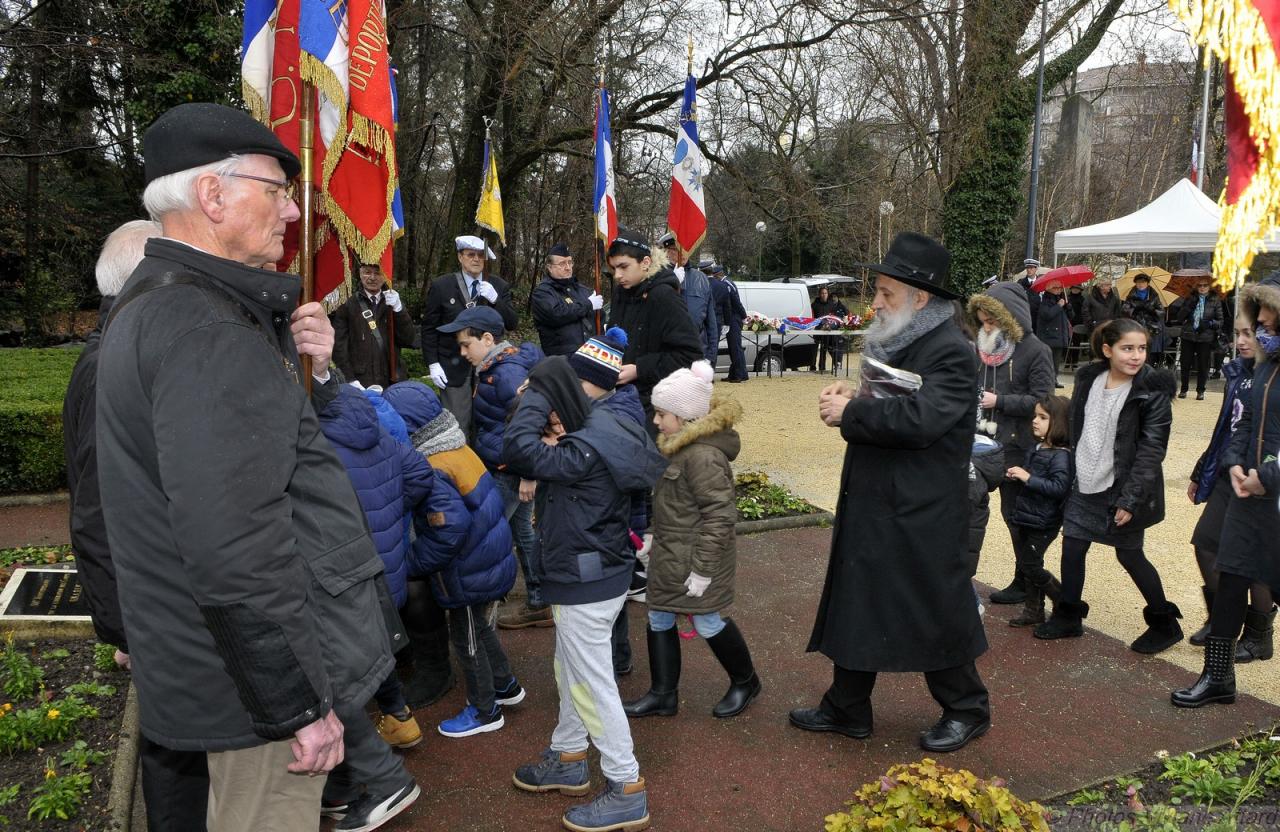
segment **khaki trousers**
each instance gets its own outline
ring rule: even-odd
[[[210,784],[207,821],[208,832],[315,832],[319,828],[321,800],[326,777],[292,774],[286,768],[294,759],[291,749],[291,740],[282,740],[246,749],[207,753]]]

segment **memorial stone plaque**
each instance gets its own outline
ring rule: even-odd
[[[89,621],[89,608],[78,574],[75,570],[49,568],[19,568],[14,573],[0,596],[0,619],[6,620]]]

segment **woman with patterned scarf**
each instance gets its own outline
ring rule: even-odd
[[[1027,449],[1035,444],[1031,424],[1036,402],[1052,394],[1056,380],[1052,351],[1034,335],[1028,301],[1024,290],[1014,282],[1000,282],[990,287],[986,293],[971,298],[967,308],[970,325],[976,333],[976,344],[980,361],[977,382],[977,393],[983,421],[988,428],[994,422],[993,438],[1004,446],[1006,468],[1023,464]],[[1016,544],[1018,531],[1011,521],[1012,510],[1022,484],[1016,480],[1006,480],[1000,487],[1002,515]],[[1016,604],[1024,602],[1027,589],[1021,576],[1016,573],[1009,587],[991,594],[992,603]]]

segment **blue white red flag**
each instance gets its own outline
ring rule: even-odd
[[[595,134],[595,168],[594,207],[596,219],[596,234],[603,242],[606,249],[616,237],[618,224],[613,167],[609,101],[607,91],[602,85],[599,89]]]
[[[668,228],[675,235],[677,243],[686,254],[698,246],[705,236],[707,227],[703,185],[703,179],[707,166],[698,141],[696,114],[696,79],[689,73],[686,83],[676,139],[668,217]]]

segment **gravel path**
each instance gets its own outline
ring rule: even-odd
[[[823,425],[817,415],[817,396],[831,377],[796,371],[780,378],[753,377],[748,383],[737,385],[718,384],[717,388],[736,397],[746,413],[739,427],[744,448],[735,465],[738,471],[760,470],[814,504],[834,511],[844,446],[837,430]],[[1168,595],[1183,611],[1182,627],[1188,635],[1202,624],[1205,616],[1200,580],[1189,539],[1200,510],[1186,499],[1187,477],[1212,431],[1221,402],[1221,383],[1213,382],[1205,402],[1175,399],[1173,433],[1165,465],[1167,518],[1146,533],[1146,553],[1160,572]],[[1108,547],[1094,547],[1090,553],[1084,598],[1092,607],[1086,625],[1129,642],[1143,632],[1142,598]],[[992,495],[992,518],[976,579],[997,588],[1006,585],[1014,572],[1014,555],[1006,528],[999,520],[998,493]],[[1280,705],[1280,662],[1280,658],[1237,666],[1240,689]],[[1203,651],[1184,641],[1159,656],[1197,673],[1203,665]],[[1052,545],[1045,565],[1058,574],[1061,542]],[[1071,378],[1064,374],[1068,389],[1059,392],[1069,396]]]

